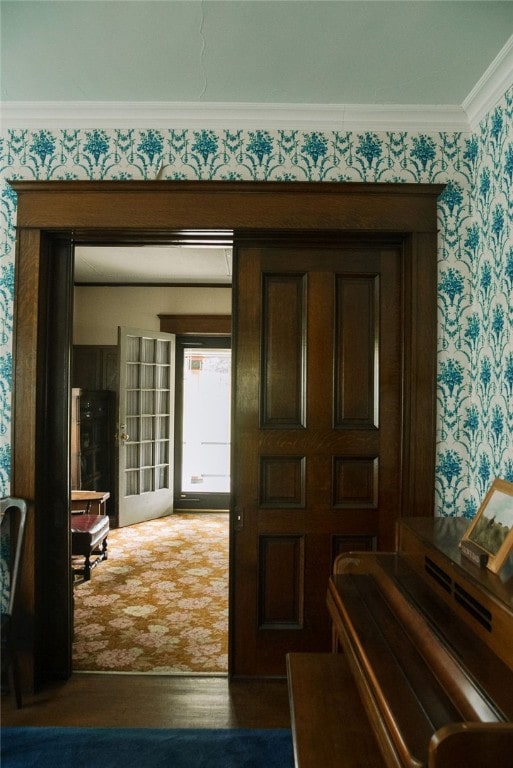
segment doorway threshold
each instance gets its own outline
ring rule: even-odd
[[[100,671],[94,670],[73,670],[72,675],[94,675],[127,676],[150,676],[163,677],[168,676],[190,678],[228,678],[228,673],[218,672],[195,672],[180,670],[171,670],[159,672],[153,671],[126,671],[104,670]]]

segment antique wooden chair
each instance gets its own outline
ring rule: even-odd
[[[26,517],[26,504],[24,500],[10,497],[0,499],[1,531],[0,535],[1,547],[1,553],[0,557],[2,590],[1,621],[1,636],[2,670],[5,674],[11,672],[11,681],[15,696],[17,708],[22,708],[22,699],[16,636],[15,635],[15,624],[13,620],[17,588],[22,567],[22,560],[24,536]]]

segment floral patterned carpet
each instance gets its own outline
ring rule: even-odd
[[[228,617],[228,513],[184,513],[111,531],[109,535],[108,559],[93,570],[91,581],[74,586],[74,625],[73,670],[78,671],[144,672],[157,674],[176,673],[227,673]]]

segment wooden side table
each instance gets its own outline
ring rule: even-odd
[[[106,502],[110,497],[110,492],[81,490],[72,490],[71,495],[71,507],[72,511],[82,511],[87,514],[106,515]]]

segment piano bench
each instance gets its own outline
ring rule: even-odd
[[[109,517],[105,515],[74,514],[71,519],[71,548],[73,557],[84,557],[83,567],[73,567],[73,575],[79,577],[78,582],[90,580],[92,569],[101,561],[107,559],[107,538],[110,530]],[[93,554],[95,558],[91,561]]]
[[[287,671],[295,763],[296,768],[386,768],[375,736],[370,724],[345,655],[330,653],[289,653],[287,657]]]

